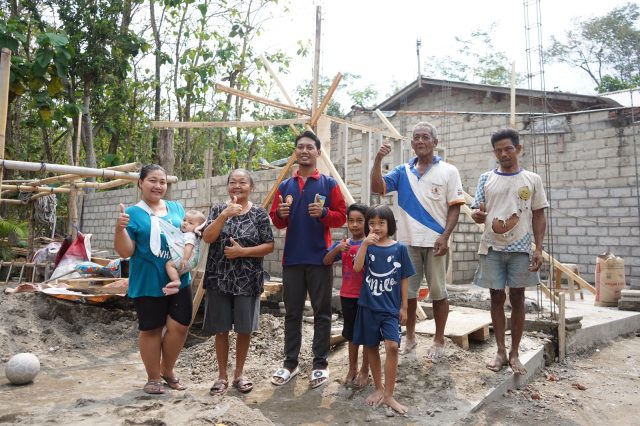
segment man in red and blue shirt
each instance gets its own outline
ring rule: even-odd
[[[298,357],[301,345],[301,327],[305,301],[308,292],[314,313],[314,334],[312,347],[314,356],[310,387],[318,387],[328,381],[327,359],[330,346],[331,318],[331,267],[324,265],[323,258],[331,242],[330,228],[342,226],[346,220],[346,204],[336,180],[319,172],[316,167],[321,147],[320,141],[312,131],[306,131],[296,138],[295,154],[299,168],[294,176],[283,181],[278,187],[270,212],[273,224],[279,229],[287,228],[283,259],[283,297],[285,305],[285,334],[283,367],[275,372],[271,383],[282,386],[299,372]]]

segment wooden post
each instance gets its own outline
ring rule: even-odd
[[[313,69],[312,92],[312,104],[311,109],[312,117],[315,113],[317,108],[318,98],[318,90],[320,74],[319,69],[320,62],[320,58],[321,26],[321,6],[318,5],[316,8],[316,30],[315,41],[314,64]]]
[[[371,190],[369,174],[372,166],[371,144],[373,139],[371,132],[366,132],[362,134],[362,146],[361,150],[362,158],[362,173],[361,177],[362,181],[361,194],[361,202],[367,205],[371,204]]]
[[[174,142],[174,129],[160,129],[158,136],[158,162],[166,171],[168,175],[173,175],[175,162],[173,141]],[[171,190],[171,184],[167,184],[166,199],[172,199]]]
[[[515,120],[516,98],[516,83],[515,60],[511,67],[511,84],[510,107],[510,127],[515,129],[515,124],[516,126]]]
[[[209,147],[205,149],[204,154],[204,178],[208,178],[212,177],[213,153],[214,151],[213,147]]]
[[[68,224],[68,233],[74,240],[77,236],[78,228],[79,221],[78,220],[78,189],[75,183],[80,181],[75,181],[70,184],[70,191],[68,195],[68,213],[69,217]]]
[[[559,309],[558,332],[559,358],[559,362],[564,361],[566,353],[566,315],[565,308],[566,296],[563,292],[559,296]]]
[[[0,65],[0,159],[4,159],[6,130],[8,107],[9,83],[10,78],[11,56],[11,51],[7,48],[3,48],[1,52]],[[3,174],[3,169],[0,167],[0,185],[2,184]]]

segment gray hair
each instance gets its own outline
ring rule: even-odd
[[[414,134],[418,131],[425,131],[429,133],[431,137],[435,140],[437,139],[437,132],[436,127],[431,124],[431,123],[424,121],[420,122],[418,122],[414,127],[412,133],[413,134]]]

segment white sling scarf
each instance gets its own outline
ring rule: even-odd
[[[135,205],[145,211],[149,215],[150,219],[151,226],[150,233],[150,240],[149,242],[151,251],[155,256],[159,256],[161,248],[161,234],[159,220],[158,216],[156,215],[144,200],[141,200]],[[166,204],[165,207],[166,210]]]
[[[180,229],[176,228],[170,223],[164,220],[161,220],[151,209],[145,201],[141,200],[135,205],[145,211],[149,215],[151,224],[150,235],[150,239],[149,243],[151,251],[156,257],[160,257],[161,247],[161,233],[164,233],[168,244],[173,248],[178,250],[178,252],[182,252],[180,246],[176,243],[182,236]],[[168,207],[165,206],[168,215]]]

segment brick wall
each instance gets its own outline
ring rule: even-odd
[[[633,127],[606,111],[595,111],[562,115],[567,127],[563,132],[550,134],[547,145],[551,183],[550,194],[553,240],[544,243],[560,262],[579,264],[582,274],[592,283],[596,255],[609,249],[625,259],[627,281],[640,279],[640,225],[637,202]],[[509,114],[456,113],[445,117],[438,115],[403,115],[398,113],[389,119],[399,129],[402,123],[406,135],[417,121],[432,121],[440,130],[440,146],[446,148],[447,160],[458,167],[465,190],[473,196],[479,175],[495,166],[489,138],[492,132],[508,124]],[[131,204],[137,201],[135,188],[89,194],[84,197],[83,230],[94,233],[93,247],[111,248],[113,225],[119,203]],[[477,264],[477,245],[479,237],[476,225],[462,215],[453,240],[453,278],[456,283],[471,282]],[[214,177],[209,179],[180,182],[172,189],[172,199],[180,201],[188,208],[201,208],[206,211],[211,202],[226,200],[226,177]],[[347,184],[356,201],[362,201],[362,188],[370,173],[363,166],[363,141],[368,137],[362,131],[352,129],[346,139],[347,167]],[[536,171],[546,180],[544,143],[542,136],[523,135],[524,152],[520,161],[523,167]],[[278,170],[254,172],[257,187],[251,199],[258,203],[263,199],[277,177]],[[273,276],[280,276],[284,233],[274,229],[277,250],[265,259],[265,267]],[[339,172],[344,176],[344,140],[338,127],[333,126],[331,156]],[[374,115],[362,113],[351,118],[355,121],[382,128],[382,124]],[[372,196],[367,203],[391,203],[391,197]],[[526,130],[525,116],[518,115],[516,128]],[[377,150],[379,140],[368,143],[373,156]],[[390,155],[382,166],[386,169],[395,167]],[[342,238],[345,229],[334,231],[335,239]],[[408,157],[410,144],[405,142],[402,149]]]

